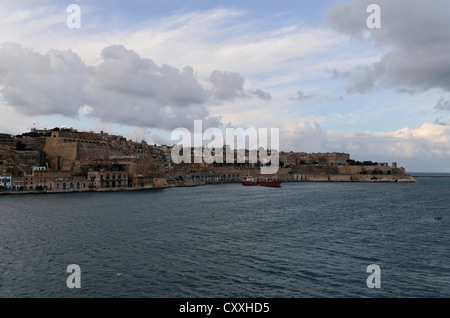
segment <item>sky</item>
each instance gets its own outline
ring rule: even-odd
[[[80,130],[104,131],[125,136],[129,139],[159,144],[174,144],[170,139],[172,130],[181,127],[193,130],[194,120],[203,120],[203,127],[280,128],[280,150],[310,152],[347,152],[354,160],[396,163],[412,172],[450,172],[450,21],[447,17],[450,10],[450,1],[444,0],[333,0],[299,1],[239,0],[174,0],[86,1],[28,0],[12,1],[0,0],[0,132],[18,134],[36,128],[73,127]],[[371,3],[380,7],[379,28],[369,28],[367,21],[373,19],[373,11],[366,11]],[[80,8],[79,25],[75,24],[74,11],[66,9],[74,3]]]

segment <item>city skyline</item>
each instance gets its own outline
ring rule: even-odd
[[[280,150],[351,153],[354,159],[401,163],[409,171],[450,172],[450,138],[449,56],[444,55],[450,45],[446,15],[450,4],[443,1],[365,1],[358,1],[199,1],[73,1],[81,8],[79,28],[68,27],[68,3],[53,1],[22,1],[18,4],[0,0],[0,95],[0,133],[18,134],[33,128],[73,127],[82,130],[102,130],[132,139],[145,139],[150,143],[169,144],[171,131],[179,127],[191,128],[195,120],[203,120],[209,127],[272,127],[280,129]],[[366,24],[369,14],[366,9],[373,2],[381,7],[381,29],[369,29]]]

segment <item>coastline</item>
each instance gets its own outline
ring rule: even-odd
[[[144,191],[153,190],[159,190],[182,187],[195,187],[207,185],[239,184],[242,182],[198,182],[188,181],[190,182],[167,183],[157,186],[135,187],[109,188],[78,190],[62,190],[54,191],[56,190],[48,191],[44,190],[40,191],[36,190],[30,191],[18,191],[16,190],[0,191],[0,195],[28,195],[74,193],[78,193],[99,192],[103,193],[108,192]],[[355,178],[346,179],[332,178],[328,175],[325,175],[320,178],[305,179],[301,180],[288,179],[280,180],[284,183],[346,183],[350,182],[359,183],[415,183],[416,181],[411,175],[375,177],[371,175],[357,176],[352,176]],[[440,176],[443,177],[450,177],[450,176]]]

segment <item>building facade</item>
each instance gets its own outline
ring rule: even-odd
[[[10,190],[12,186],[12,177],[10,176],[6,176],[0,175],[0,189],[5,189]]]
[[[128,174],[124,171],[88,171],[89,188],[94,189],[122,188],[128,187]]]

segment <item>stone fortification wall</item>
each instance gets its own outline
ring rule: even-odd
[[[6,173],[16,175],[21,175],[31,173],[31,167],[39,165],[41,157],[39,151],[19,151],[8,149],[0,149],[0,174],[5,174]]]
[[[47,137],[43,151],[44,150],[49,160],[50,164],[50,168],[56,170],[71,170],[75,159],[77,154],[77,142],[63,142],[61,138]]]
[[[17,141],[15,139],[11,138],[0,138],[0,148],[3,149],[15,149],[16,147]]]
[[[91,159],[105,160],[109,159],[113,155],[118,155],[111,149],[103,144],[84,143],[76,142],[76,153],[74,159],[78,159],[82,160]]]
[[[24,149],[28,150],[33,151],[42,151],[45,145],[46,139],[45,137],[25,137],[23,138],[18,138],[17,137],[16,142],[20,141],[27,147]]]

